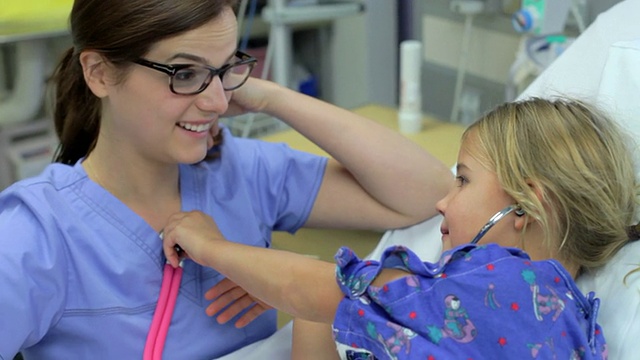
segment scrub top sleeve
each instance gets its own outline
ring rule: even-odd
[[[17,197],[5,194],[0,199],[0,249],[0,321],[2,329],[0,337],[0,359],[11,359],[20,351],[39,342],[62,315],[66,295],[67,263],[59,236],[59,231],[51,216],[49,221]]]
[[[285,144],[277,144],[261,141],[257,141],[252,165],[251,178],[254,182],[258,201],[267,222],[271,223],[274,230],[281,230],[293,233],[303,226],[310,214],[317,196],[326,168],[327,158],[293,149]]]

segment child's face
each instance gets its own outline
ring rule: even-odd
[[[469,136],[463,143],[459,152],[456,179],[456,186],[442,199],[436,205],[437,209],[444,217],[441,227],[442,238],[444,250],[470,242],[495,213],[516,202],[501,188],[496,174],[485,167],[471,155],[479,149],[473,145],[473,136]],[[497,243],[504,246],[516,246],[520,234],[516,229],[514,224],[516,217],[512,212],[501,220],[485,234],[479,243]]]

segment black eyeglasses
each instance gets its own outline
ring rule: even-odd
[[[254,57],[249,55],[241,51],[237,50],[235,54],[235,61],[225,65],[218,69],[210,66],[195,64],[174,64],[170,65],[153,62],[141,58],[132,62],[167,74],[170,78],[169,83],[170,89],[173,93],[183,95],[191,95],[198,94],[204,91],[211,82],[214,76],[220,76],[224,91],[229,91],[237,89],[245,83],[258,60]]]

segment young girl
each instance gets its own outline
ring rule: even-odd
[[[612,121],[582,103],[570,101],[533,99],[500,106],[468,128],[464,135],[457,166],[456,186],[436,206],[444,217],[441,230],[446,251],[437,263],[423,263],[408,249],[401,247],[388,248],[380,261],[361,261],[348,249],[342,248],[336,256],[337,266],[290,253],[246,246],[224,241],[213,219],[199,212],[181,213],[171,218],[165,232],[164,251],[171,263],[176,265],[179,259],[173,245],[179,244],[193,261],[215,268],[258,298],[297,317],[318,322],[331,323],[339,354],[348,359],[540,358],[601,359],[608,356],[603,334],[596,320],[599,301],[591,294],[585,297],[572,280],[580,273],[603,265],[628,241],[627,227],[631,223],[635,204],[636,184],[627,141]]]

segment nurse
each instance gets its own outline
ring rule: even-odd
[[[11,359],[20,351],[26,359],[108,358],[140,359],[159,295],[164,259],[159,233],[174,213],[196,210],[214,218],[225,237],[248,245],[269,248],[272,230],[294,232],[302,227],[385,229],[409,226],[435,215],[435,202],[448,191],[452,179],[447,167],[404,137],[362,117],[266,81],[248,77],[256,60],[237,49],[236,0],[75,0],[70,18],[73,46],[64,55],[53,76],[56,84],[54,118],[60,145],[53,164],[36,177],[13,184],[0,194],[0,316],[3,330],[0,339],[0,359]],[[276,329],[276,315],[214,270],[187,261],[163,356],[172,359],[213,359],[271,335]],[[221,116],[260,111],[282,120],[330,154],[330,159],[295,151],[284,145],[234,137],[219,121]],[[237,300],[231,309],[245,308],[247,303],[256,303],[249,311],[224,324],[207,315],[204,293],[217,284],[230,289],[227,296]]]

